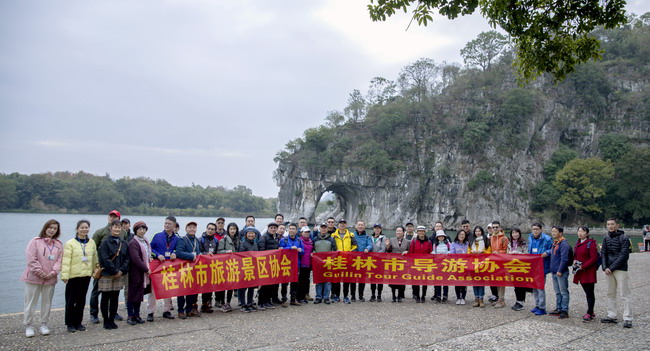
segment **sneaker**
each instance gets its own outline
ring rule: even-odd
[[[289,301],[283,301],[281,305],[281,306],[285,308],[289,306]]]
[[[118,321],[122,321],[124,318],[120,315],[117,313],[116,314],[114,320]]]
[[[138,315],[135,319],[135,321],[139,324],[143,324],[146,322],[139,316]]]
[[[47,325],[43,324],[40,327],[40,331],[43,336],[49,335],[50,333],[50,331]]]
[[[464,299],[461,300],[461,305],[466,305],[466,300]]]
[[[561,311],[560,311],[556,309],[557,310],[554,310],[548,313],[549,315],[554,316],[559,316],[561,313]]]
[[[163,318],[169,319],[173,319],[175,318],[171,313],[170,311],[167,311],[163,313]]]
[[[201,312],[204,313],[213,313],[214,311],[210,305],[208,304],[202,304],[201,307]]]
[[[588,322],[593,320],[595,316],[592,315],[588,313],[586,313],[582,318],[583,322]]]
[[[355,296],[352,296],[351,298],[351,302],[356,302],[357,300]]]
[[[315,299],[313,298],[308,294],[306,294],[305,299],[308,301],[312,301]]]
[[[348,297],[344,297],[343,302],[346,304],[351,304],[351,302],[349,298]]]
[[[448,299],[447,297],[443,297],[441,303],[445,303],[449,300]]]
[[[397,298],[397,302],[400,303],[402,303],[402,298]]]
[[[303,305],[299,302],[295,300],[291,300],[290,305],[295,306],[300,306]]]
[[[421,303],[422,299],[418,297],[415,298],[416,303]]]
[[[89,321],[93,324],[98,324],[99,322],[99,321],[98,317],[94,315],[90,315],[90,317]]]
[[[130,326],[137,325],[138,323],[135,319],[134,317],[128,317],[127,320],[127,324],[132,325]]]
[[[252,311],[246,306],[242,306],[240,309],[240,311],[245,313],[249,313]]]
[[[382,298],[380,297],[378,297],[376,301],[378,302],[382,302]]]
[[[298,301],[302,304],[308,304],[309,303],[308,300],[305,299]]]
[[[626,328],[632,328],[632,321],[628,320],[627,320],[623,322],[625,323],[624,324],[623,327]]]
[[[250,311],[255,312],[259,311],[259,308],[254,305],[249,305],[248,307]]]
[[[72,326],[67,326],[67,330],[69,333],[73,333],[77,331],[76,327]]]
[[[35,333],[33,327],[29,326],[27,326],[25,330],[25,336],[28,338],[34,337]]]
[[[510,308],[515,311],[519,311],[523,309],[524,308],[523,305],[522,305],[518,302],[517,302]]]
[[[85,331],[87,330],[85,326],[82,324],[79,325],[75,327],[77,331]]]
[[[529,311],[532,313],[537,313],[535,312],[539,311],[539,306],[538,308],[537,306]]]
[[[256,307],[258,311],[265,311],[266,309],[264,305],[259,305]]]
[[[461,299],[457,299],[456,301],[456,305],[460,305],[461,303]]]
[[[325,304],[329,305],[331,303],[330,299],[325,299],[324,302]]]
[[[612,318],[608,317],[607,318],[603,318],[601,319],[601,323],[618,323],[618,320],[616,318]]]
[[[431,299],[431,301],[436,301],[437,303],[438,300],[436,296],[432,296]]]
[[[365,302],[366,301],[364,297],[360,297],[359,300],[359,302]]]
[[[370,297],[369,302],[375,302],[376,301],[376,297],[375,296],[371,296],[371,299]]]
[[[153,322],[154,320],[154,315],[153,313],[149,313],[147,316],[146,321],[149,322]]]
[[[267,303],[265,307],[268,309],[274,309],[277,307],[271,303]]]
[[[487,300],[492,303],[492,302],[496,302],[498,299],[498,297],[493,295]]]
[[[320,298],[316,298],[313,303],[315,304],[319,304],[323,302],[322,301]]]
[[[535,313],[535,315],[539,316],[542,315],[546,315],[547,313],[545,309],[538,309]]]
[[[568,312],[566,311],[562,311],[558,317],[558,319],[564,319],[569,318]]]

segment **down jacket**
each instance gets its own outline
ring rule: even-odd
[[[61,273],[61,279],[66,280],[79,277],[88,277],[92,275],[95,266],[98,262],[98,255],[96,245],[94,240],[87,238],[87,242],[84,249],[83,244],[76,238],[72,238],[65,243],[63,253]],[[85,249],[86,260],[84,263],[83,258]]]
[[[27,266],[20,279],[25,282],[36,284],[53,285],[57,283],[57,277],[61,267],[63,252],[63,244],[57,239],[36,237],[30,241],[25,251]],[[55,273],[48,279],[43,279],[43,277],[51,273]],[[47,259],[51,254],[54,258],[53,260]]]

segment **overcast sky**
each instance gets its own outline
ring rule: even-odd
[[[405,32],[410,17],[404,14],[376,24],[369,19],[366,0],[255,1],[181,0],[68,1],[0,0],[0,173],[33,173],[51,171],[84,171],[100,175],[163,178],[175,185],[221,185],[231,188],[240,184],[251,188],[256,195],[276,197],[278,189],[272,178],[275,154],[290,140],[303,135],[304,130],[321,124],[328,111],[343,109],[353,88],[366,92],[370,80],[377,75],[394,80],[402,67],[422,57],[461,63],[460,49],[481,32],[491,29],[481,16],[469,16],[452,21],[439,17],[427,27],[412,26]],[[647,0],[629,1],[628,10],[640,14],[650,10]]]

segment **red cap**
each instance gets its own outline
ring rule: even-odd
[[[121,218],[121,216],[120,212],[116,210],[112,210],[108,215],[114,215],[118,217],[119,218]]]

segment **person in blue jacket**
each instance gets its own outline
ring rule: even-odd
[[[297,226],[294,222],[289,225],[289,235],[280,239],[279,246],[284,249],[290,249],[297,250],[299,256],[298,260],[294,264],[296,265],[296,269],[298,269],[298,264],[302,255],[304,251],[302,240],[298,237],[297,232]],[[290,305],[301,306],[301,304],[297,300],[297,295],[298,281],[290,283],[289,292],[290,296]],[[289,283],[282,283],[281,288],[282,303],[282,307],[288,307],[287,298],[287,290]]]
[[[166,260],[176,260],[176,255],[175,251],[179,238],[174,231],[177,223],[175,216],[169,216],[165,218],[164,226],[164,230],[154,235],[151,241],[151,245],[152,253],[160,262],[164,262]],[[174,319],[174,316],[170,313],[173,308],[171,297],[166,299],[164,299],[163,318]],[[147,319],[149,321],[153,321],[153,313],[149,312]]]
[[[355,251],[367,253],[372,251],[373,247],[373,241],[371,235],[367,235],[365,225],[365,221],[361,220],[358,220],[355,226],[355,235],[357,243],[357,247]],[[365,283],[359,283],[358,288],[359,302],[365,302],[364,294],[365,288]],[[351,301],[354,302],[356,301],[354,283],[351,283]]]
[[[177,258],[190,261],[196,260],[201,253],[201,241],[196,237],[197,227],[197,222],[190,222],[185,226],[186,236],[179,240],[176,249]],[[185,319],[188,317],[200,317],[200,313],[198,309],[198,294],[192,294],[194,295],[181,296],[177,296],[178,314],[179,319]]]
[[[552,240],[550,236],[542,232],[543,225],[539,223],[533,223],[531,227],[532,231],[529,235],[528,240],[528,253],[531,254],[541,255],[543,257],[544,267],[544,283],[545,283],[547,274],[550,272],[550,257],[552,245]],[[533,293],[535,301],[535,307],[530,311],[536,315],[546,315],[546,295],[544,289],[533,289]]]
[[[556,309],[548,314],[558,316],[559,319],[563,319],[568,318],[569,298],[570,298],[568,285],[569,267],[574,262],[570,262],[570,255],[571,247],[563,236],[563,227],[559,226],[553,226],[551,233],[554,241],[551,252],[550,267],[550,271],[552,275],[553,285],[556,295]]]

